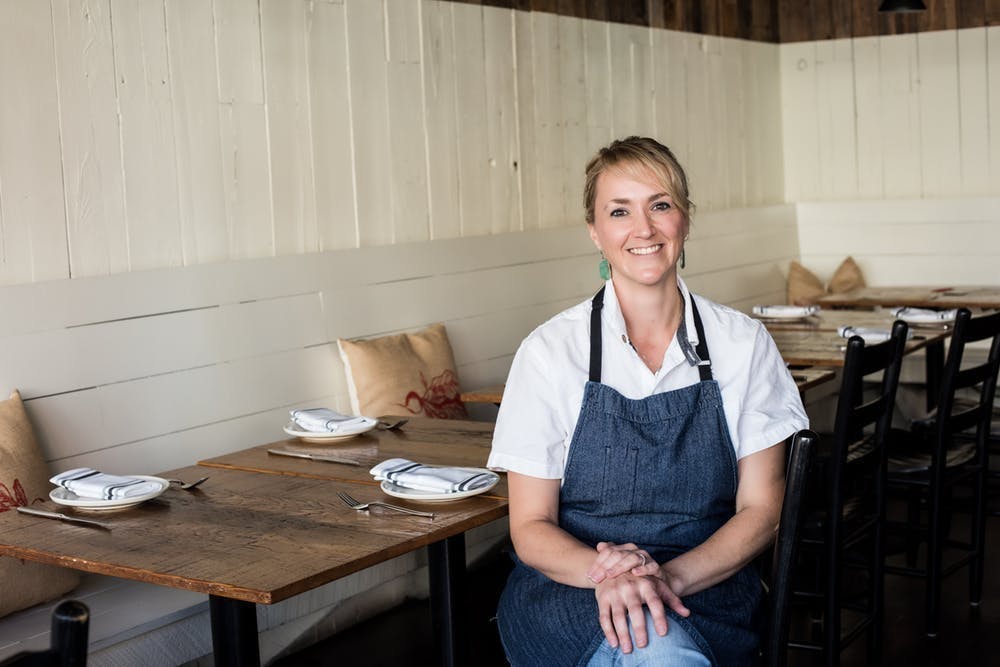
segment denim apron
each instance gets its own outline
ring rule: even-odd
[[[737,481],[736,460],[726,421],[719,386],[712,378],[705,333],[693,299],[692,306],[699,343],[696,349],[701,381],[693,386],[632,400],[600,382],[602,288],[593,299],[591,322],[590,380],[586,386],[578,422],[571,444],[559,500],[559,526],[591,547],[600,541],[633,542],[662,563],[699,545],[734,515]],[[585,665],[604,639],[599,623],[595,591],[559,584],[514,558],[516,562],[499,602],[498,625],[508,658],[515,667]],[[761,583],[750,565],[725,581],[682,599],[692,613],[686,620],[668,609],[669,623],[681,624],[713,664],[728,667],[753,664],[757,648],[756,613],[761,597]]]

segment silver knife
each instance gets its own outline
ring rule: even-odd
[[[285,450],[273,449],[267,449],[268,453],[278,455],[302,458],[311,460],[343,464],[356,466],[360,466],[361,462],[356,460],[325,455],[316,455]]]
[[[111,530],[112,526],[109,524],[50,511],[27,507],[19,506],[15,509],[21,513],[48,518],[98,527],[107,530]]]

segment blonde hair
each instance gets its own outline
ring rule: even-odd
[[[687,180],[685,172],[670,149],[649,137],[630,136],[624,139],[616,140],[600,150],[587,164],[584,197],[586,221],[589,225],[594,223],[597,180],[601,173],[612,170],[633,178],[645,178],[651,173],[664,189],[688,221],[695,205],[689,199]]]

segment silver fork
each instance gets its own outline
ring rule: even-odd
[[[198,486],[210,478],[206,476],[196,480],[192,482],[185,482],[179,479],[168,479],[167,481],[170,483],[179,485],[179,488],[183,490],[189,490],[194,488]]]
[[[338,497],[346,504],[353,509],[360,511],[367,510],[371,507],[380,507],[418,516],[433,518],[434,514],[430,512],[421,511],[377,501],[373,501],[366,503],[362,503],[346,493],[342,492],[337,492]]]

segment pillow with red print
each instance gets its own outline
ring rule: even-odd
[[[412,415],[436,418],[464,419],[468,415],[460,397],[461,392],[452,351],[444,325],[439,323],[417,332],[353,341],[338,339],[338,346],[346,370],[352,410],[357,415],[380,417],[386,415]]]
[[[51,474],[38,446],[19,393],[15,390],[7,400],[0,401],[0,512],[14,512],[17,506],[31,506],[46,500],[52,486],[48,480]],[[79,582],[79,574],[73,570],[24,561],[11,557],[0,557],[0,616],[58,597],[76,587]]]

